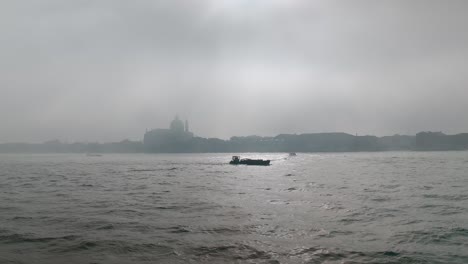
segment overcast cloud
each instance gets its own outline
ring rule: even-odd
[[[468,132],[468,30],[468,1],[387,1],[201,0],[174,1],[116,0],[96,1],[33,0],[29,1],[1,1],[0,9],[0,142],[26,141],[37,142],[53,139],[68,141],[118,141],[126,138],[141,139],[146,128],[164,128],[176,114],[189,119],[192,131],[198,136],[228,138],[234,135],[274,135],[282,133],[327,132],[341,131],[350,133],[385,135],[414,133],[425,130],[453,133]]]

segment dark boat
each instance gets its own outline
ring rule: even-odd
[[[230,164],[235,165],[243,164],[244,165],[253,165],[266,166],[270,165],[270,160],[254,159],[240,159],[240,157],[238,156],[233,156],[231,162],[230,160]]]

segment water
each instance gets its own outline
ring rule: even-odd
[[[468,263],[468,152],[387,152],[375,153],[300,154],[290,158],[285,154],[244,154],[250,157],[272,158],[272,167],[229,166],[230,154],[156,155],[135,154],[94,157],[78,154],[56,155],[0,154],[0,263],[358,263]]]

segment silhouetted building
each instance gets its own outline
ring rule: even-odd
[[[170,124],[170,129],[155,129],[148,131],[145,133],[143,142],[145,147],[145,150],[149,152],[182,152],[187,149],[187,147],[193,137],[193,133],[190,132],[188,128],[188,121],[185,122],[185,127],[183,122],[182,122],[177,115],[174,120]]]
[[[182,122],[177,116],[170,124],[170,129],[157,129],[146,131],[143,142],[126,140],[120,142],[100,143],[93,142],[87,143],[63,143],[57,140],[48,141],[41,144],[15,143],[0,144],[0,153],[16,152],[47,153],[100,153],[123,152],[133,153],[137,152],[182,153],[227,152],[337,152],[362,151],[409,150],[431,151],[436,150],[468,150],[468,133],[452,135],[446,135],[440,132],[420,132],[416,136],[398,135],[381,137],[369,136],[356,136],[344,133],[282,134],[272,137],[251,136],[239,137],[234,136],[229,140],[195,137],[189,130],[188,121]]]
[[[468,149],[468,133],[465,133],[453,135],[447,135],[441,132],[421,132],[416,135],[416,149],[419,150],[464,150]]]
[[[171,122],[170,126],[170,130],[174,132],[186,132],[184,126],[183,122],[180,120],[178,116],[176,116],[174,120]]]

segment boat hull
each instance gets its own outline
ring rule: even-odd
[[[242,159],[244,160],[236,161],[231,161],[230,164],[235,165],[249,165],[262,166],[266,166],[270,165],[270,160],[260,160]]]

